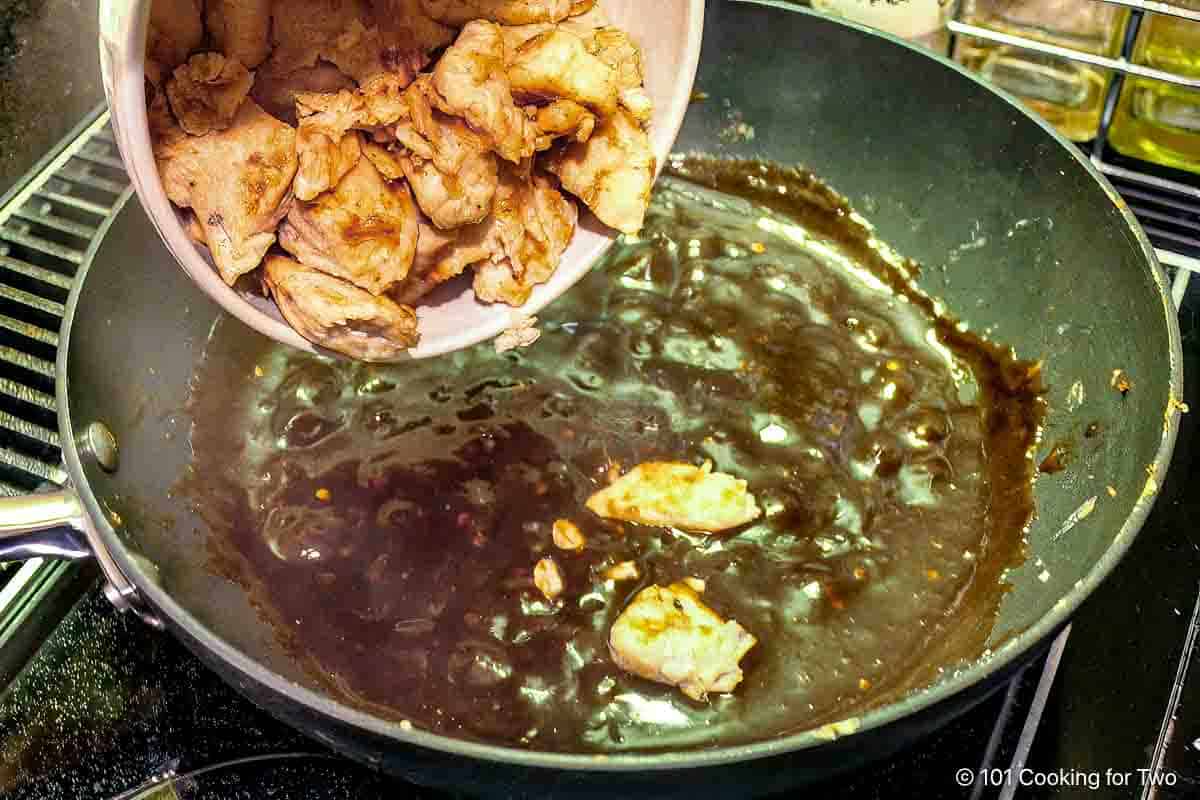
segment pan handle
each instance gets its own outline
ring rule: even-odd
[[[92,557],[92,552],[77,522],[82,519],[82,510],[74,493],[60,490],[51,492],[37,493],[8,498],[0,501],[0,560],[24,560],[39,557],[79,560]]]
[[[154,628],[163,628],[162,620],[146,607],[136,588],[124,575],[93,528],[77,495],[69,488],[12,497],[0,498],[0,560],[19,560],[41,557],[78,560],[95,557],[106,579],[104,590],[106,598],[121,611],[130,610]]]

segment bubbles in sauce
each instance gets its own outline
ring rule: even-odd
[[[659,183],[643,234],[623,241],[589,277],[542,315],[542,338],[530,349],[499,355],[488,345],[434,360],[386,368],[326,359],[263,343],[261,351],[236,359],[237,324],[218,325],[194,385],[193,463],[182,489],[206,514],[219,567],[248,586],[299,656],[345,701],[449,735],[544,750],[589,752],[694,748],[759,740],[849,716],[930,681],[941,665],[982,650],[999,600],[1001,570],[1019,558],[1020,533],[1032,510],[1028,452],[1041,415],[1034,369],[932,317],[932,303],[905,282],[910,266],[880,255],[867,230],[841,200],[808,175],[759,164],[686,159]],[[607,629],[639,589],[688,576],[706,581],[705,602],[758,637],[737,692],[701,703],[616,669],[607,651]],[[746,479],[766,513],[756,524],[718,536],[598,520],[583,505],[614,468],[651,460],[714,461],[715,469]],[[547,554],[559,565],[566,589],[550,601],[533,584],[533,566]],[[559,518],[576,523],[586,544],[574,552],[555,548],[551,528]],[[608,568],[633,561],[637,578],[609,580]]]

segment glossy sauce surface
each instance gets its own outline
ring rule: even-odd
[[[266,343],[249,360],[230,357],[237,322],[218,324],[197,375],[192,403],[194,459],[180,488],[210,522],[215,567],[248,586],[290,644],[340,697],[377,713],[457,737],[556,751],[654,751],[753,741],[851,716],[926,683],[942,668],[983,648],[1002,590],[999,572],[1019,559],[1021,533],[1032,512],[1030,448],[1041,414],[1035,369],[931,316],[932,303],[905,282],[914,266],[881,256],[861,219],[811,176],[767,165],[678,158],[658,186],[644,233],[621,243],[591,275],[543,315],[536,345],[500,356],[489,344],[444,358],[386,367],[315,357]],[[695,703],[676,690],[622,673],[607,654],[607,630],[626,602],[641,588],[690,576],[706,580],[705,603],[745,626],[760,642],[742,662],[746,678],[734,693]],[[603,521],[583,507],[613,469],[649,460],[703,461],[748,481],[766,515],[745,528],[710,536]],[[552,555],[566,579],[563,595],[551,603],[533,586],[533,565]],[[550,530],[558,517],[576,522],[587,541],[579,553],[555,549]],[[605,581],[603,569],[629,559],[640,567],[638,580]]]

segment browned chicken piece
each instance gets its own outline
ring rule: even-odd
[[[353,20],[348,28],[320,51],[320,56],[334,64],[361,84],[381,75],[389,75],[407,85],[428,62],[428,51],[416,48],[410,49],[396,44],[397,36],[389,33],[376,26],[366,27],[361,20]]]
[[[420,0],[427,14],[440,22],[457,27],[465,25],[474,20],[482,19],[508,25],[520,25],[544,22],[558,22],[572,13],[572,6],[580,4],[578,0],[493,0]]]
[[[301,124],[297,132],[297,149],[299,166],[293,186],[296,199],[309,202],[330,188],[336,186],[356,166],[362,155],[360,133],[353,131],[348,132],[336,141],[330,141],[325,135]]]
[[[368,114],[367,127],[373,127],[377,129],[394,124],[409,114],[406,90],[412,82],[407,76],[390,73],[383,73],[372,78],[360,86],[359,95],[363,98]]]
[[[203,136],[173,137],[157,146],[155,153],[164,190],[173,204],[194,209],[221,277],[231,286],[240,275],[255,269],[275,239],[274,229],[291,201],[291,186],[297,167],[294,130],[263,111],[255,102],[246,99],[228,129]]]
[[[371,0],[372,16],[364,20],[354,20],[322,53],[322,57],[336,64],[361,84],[385,73],[400,82],[401,89],[409,83],[429,64],[431,51],[446,46],[454,39],[454,30],[428,17],[421,8],[419,0]]]
[[[176,68],[167,83],[166,89],[171,108],[181,127],[189,134],[199,136],[228,128],[248,94],[254,77],[236,60],[228,59],[218,53],[199,53]]]
[[[409,116],[395,127],[396,140],[407,150],[399,160],[422,211],[440,228],[454,228],[483,221],[490,212],[498,181],[496,157],[490,152],[487,139],[474,132],[462,119],[442,113],[431,105],[437,94],[425,77],[413,84],[405,93]]]
[[[300,120],[297,132],[297,146],[299,166],[294,189],[298,199],[308,201],[337,184],[357,163],[361,152],[358,136],[351,130],[374,122],[363,98],[359,93],[344,90],[334,94],[299,93],[295,101]]]
[[[146,58],[154,62],[166,74],[185,61],[203,44],[204,32],[200,0],[154,0],[151,6],[146,48]]]
[[[697,590],[682,580],[667,586],[652,585],[640,591],[613,623],[609,636],[610,655],[620,668],[649,680],[679,687],[687,697],[703,702],[710,692],[732,692],[744,677],[739,662],[756,644],[757,639],[734,620],[725,621],[712,609],[703,603]]]
[[[386,183],[369,159],[363,158],[335,187],[310,203],[296,201],[279,231],[280,244],[302,263],[351,282],[375,295],[381,294],[405,279],[413,262],[417,241],[417,213],[407,186],[403,182]]]
[[[335,47],[337,38],[350,29],[352,24],[369,18],[370,10],[366,0],[274,0],[271,18],[271,36],[274,48],[267,65],[269,71],[276,75],[286,75],[300,68],[314,66],[325,51]]]
[[[305,93],[324,94],[335,94],[344,90],[353,91],[356,87],[355,82],[328,62],[318,62],[315,66],[302,68],[285,75],[276,75],[266,69],[258,70],[250,95],[269,113],[293,126],[298,124],[296,105],[298,95]]]
[[[625,31],[607,25],[600,14],[593,12],[578,18],[572,18],[556,26],[547,24],[504,27],[503,31],[510,63],[526,44],[551,32],[562,31],[575,35],[583,41],[587,53],[601,61],[613,71],[618,103],[624,107],[643,124],[650,121],[653,109],[651,100],[644,88],[644,72],[641,50]],[[519,88],[513,80],[514,92]]]
[[[404,50],[419,50],[426,53],[444,47],[453,41],[456,31],[452,28],[436,20],[426,13],[422,5],[422,0],[371,0],[375,21],[382,31],[392,37],[394,44]]]
[[[585,142],[591,137],[596,125],[596,117],[591,111],[573,100],[557,100],[536,110],[534,118],[539,134],[536,145],[538,151],[548,150],[554,141],[561,138],[580,143]]]
[[[643,124],[649,123],[653,113],[653,104],[644,87],[644,73],[641,50],[625,31],[612,27],[603,27],[595,30],[590,38],[588,50],[614,70],[618,91],[618,102],[636,119]]]
[[[656,526],[670,526],[692,531],[716,532],[740,526],[758,518],[762,513],[753,495],[748,492],[746,481],[718,472],[712,472],[712,462],[706,461],[701,467],[679,462],[647,462],[637,466],[605,488],[593,494],[586,502],[587,508],[600,517]]]
[[[270,53],[271,0],[207,0],[205,8],[205,22],[214,46],[229,58],[235,59],[248,68],[253,69],[263,62]]]
[[[404,178],[404,174],[399,153],[384,145],[365,137],[361,143],[362,154],[368,158],[376,169],[385,180],[392,181]]]
[[[506,160],[516,163],[533,154],[536,132],[532,123],[514,102],[505,70],[505,46],[500,26],[489,22],[473,21],[466,25],[456,40],[439,59],[434,71],[434,87],[442,100],[440,107],[445,113],[462,117],[477,131],[486,136],[492,149]]]
[[[618,88],[615,71],[602,60],[588,52],[584,40],[574,33],[560,27],[531,38],[509,56],[508,74],[513,94],[523,101],[550,100],[561,98],[573,100],[603,115],[614,113],[618,103]]]
[[[362,95],[354,91],[345,90],[335,93],[314,93],[300,92],[296,94],[296,108],[301,127],[307,125],[311,130],[322,133],[332,140],[338,139],[350,129],[373,126],[375,122]]]
[[[644,74],[641,50],[625,31],[612,27],[596,28],[589,36],[584,36],[589,51],[615,71],[618,89],[629,89],[644,86]]]
[[[166,88],[163,82],[155,83],[147,77],[144,86],[147,105],[148,126],[151,144],[155,151],[168,146],[177,140],[187,136],[170,111]]]
[[[571,0],[571,7],[569,13],[571,17],[584,14],[592,10],[596,3],[596,0]]]
[[[313,66],[319,58],[334,64],[361,84],[378,75],[386,73],[404,77],[407,84],[429,63],[429,52],[450,43],[454,30],[432,19],[421,9],[420,0],[327,0],[277,0],[274,7],[272,32],[276,47],[269,62],[272,73],[284,75],[302,67]]]
[[[491,253],[490,239],[491,221],[451,230],[442,230],[426,222],[420,222],[416,257],[408,278],[404,284],[392,293],[399,302],[411,304],[427,294],[439,285],[461,274],[470,265],[487,259]]]
[[[649,137],[635,119],[624,110],[619,110],[614,115],[603,118],[587,143],[572,143],[546,153],[541,162],[546,169],[559,177],[563,187],[584,202],[603,223],[625,233],[637,233],[642,227],[654,179],[656,165]]]
[[[305,338],[328,349],[365,361],[384,361],[397,358],[419,341],[416,316],[412,309],[383,296],[375,296],[345,281],[281,256],[268,256],[264,270],[266,284],[286,321]]]
[[[476,264],[473,288],[478,299],[485,302],[503,302],[516,307],[523,304],[535,286],[548,280],[557,267],[575,231],[578,213],[574,204],[559,192],[553,180],[539,172],[532,172],[527,162],[518,168],[504,163],[500,171],[500,183],[493,205],[491,259]]]

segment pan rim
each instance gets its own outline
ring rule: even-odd
[[[133,194],[129,189],[120,197],[90,246],[68,299],[56,361],[56,395],[63,456],[70,479],[99,535],[122,570],[153,607],[219,659],[248,680],[297,703],[309,711],[395,743],[490,762],[534,768],[595,772],[656,771],[713,767],[796,752],[873,730],[930,708],[999,673],[1061,627],[1118,564],[1141,529],[1158,495],[1135,504],[1111,543],[1090,571],[1033,625],[1011,636],[1002,646],[953,675],[896,701],[851,718],[852,728],[827,725],[758,742],[710,749],[673,752],[586,754],[528,750],[461,739],[387,721],[284,678],[219,637],[146,575],[112,528],[84,474],[70,416],[68,367],[73,321],[92,260],[110,226]],[[884,39],[942,63],[1041,126],[1053,141],[1066,148],[1115,206],[1144,256],[1166,317],[1169,349],[1169,384],[1173,398],[1183,397],[1182,347],[1177,315],[1167,290],[1166,278],[1149,239],[1126,204],[1089,159],[1045,121],[958,64],[914,44],[869,28],[772,0],[736,0],[745,3],[808,15]],[[1171,459],[1179,426],[1179,413],[1167,414],[1162,436],[1152,464],[1161,483]]]

